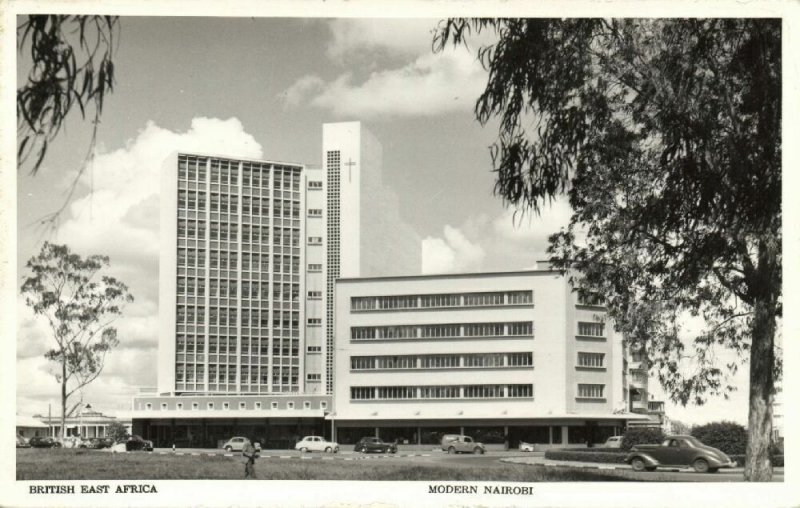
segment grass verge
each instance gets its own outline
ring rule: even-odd
[[[345,480],[368,481],[506,481],[510,482],[619,481],[630,480],[593,471],[530,467],[526,465],[496,462],[478,465],[453,462],[432,462],[418,463],[396,460],[369,460],[347,461],[338,458],[334,460],[300,460],[260,459],[256,465],[257,478],[264,480]],[[163,455],[140,452],[123,454],[81,450],[17,450],[16,480],[168,480],[191,479],[243,479],[244,465],[239,457],[211,456]]]

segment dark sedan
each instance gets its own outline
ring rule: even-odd
[[[387,443],[376,437],[363,437],[355,444],[354,451],[361,453],[368,453],[372,452],[381,453],[397,453],[397,447],[396,443]]]
[[[145,451],[153,451],[153,445],[152,441],[145,440],[141,437],[137,435],[132,435],[126,442],[126,451],[136,451],[140,450]]]
[[[100,449],[107,448],[113,445],[113,440],[109,438],[90,438],[80,443],[79,448]]]
[[[52,437],[46,437],[36,436],[29,439],[29,446],[36,448],[48,448],[61,447],[61,443]]]
[[[653,471],[660,466],[680,466],[685,467],[690,466],[699,473],[716,472],[721,468],[728,468],[735,467],[735,463],[722,451],[704,444],[692,436],[669,436],[660,444],[643,444],[634,446],[626,458],[626,462],[630,464],[635,471]]]

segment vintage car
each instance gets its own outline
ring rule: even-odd
[[[695,471],[702,473],[709,472],[716,472],[721,468],[728,468],[737,465],[726,454],[715,448],[705,445],[694,437],[678,435],[679,436],[669,436],[660,444],[646,444],[634,446],[625,459],[626,463],[630,464],[635,471],[652,471],[661,466],[693,467]]]
[[[536,444],[523,442],[521,441],[519,445],[519,451],[522,452],[534,452],[535,450],[535,445]]]
[[[17,434],[16,437],[16,448],[30,448],[31,446],[28,441],[27,439],[22,436]]]
[[[63,445],[58,441],[52,437],[46,437],[36,436],[30,438],[29,443],[30,446],[36,448],[57,448]]]
[[[152,441],[143,439],[141,436],[135,435],[131,435],[125,443],[126,451],[153,451],[153,445]]]
[[[295,449],[302,452],[321,451],[328,453],[337,453],[339,450],[339,445],[335,442],[328,442],[323,437],[317,436],[306,436],[295,444]]]
[[[396,443],[387,443],[376,437],[363,437],[355,444],[354,451],[361,453],[368,453],[372,452],[383,453],[397,453],[397,447]]]
[[[485,447],[482,443],[474,441],[470,436],[451,434],[447,434],[442,437],[441,449],[448,452],[448,454],[465,453],[483,454],[486,450]]]
[[[607,439],[603,445],[604,448],[620,448],[622,443],[622,436],[612,436]]]

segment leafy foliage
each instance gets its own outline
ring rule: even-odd
[[[659,428],[652,428],[642,427],[640,428],[630,428],[625,431],[621,445],[622,450],[628,451],[634,446],[641,444],[660,444],[665,438],[663,431]]]
[[[67,403],[71,396],[96,379],[103,370],[106,354],[119,344],[116,329],[110,326],[111,322],[121,314],[124,304],[134,301],[126,285],[111,276],[102,274],[101,270],[109,265],[108,257],[95,255],[84,258],[71,252],[67,246],[45,242],[39,254],[31,258],[25,266],[33,273],[24,280],[21,290],[27,304],[36,315],[45,318],[53,334],[54,347],[45,353],[45,358],[57,364],[56,380],[61,384],[62,418],[62,436],[65,417],[71,415],[80,404],[80,400],[67,410]]]
[[[33,66],[24,85],[17,90],[18,140],[18,165],[23,164],[31,154],[36,154],[32,170],[35,174],[43,162],[48,146],[60,131],[70,111],[77,105],[83,119],[87,117],[87,109],[90,104],[94,106],[92,152],[105,95],[113,90],[114,78],[113,51],[118,18],[114,16],[30,15],[17,29],[19,52],[29,46]]]
[[[107,431],[107,436],[113,439],[115,443],[125,442],[130,435],[127,431],[125,425],[118,421],[113,421],[107,426],[106,433]]]
[[[737,423],[728,421],[710,423],[692,428],[691,434],[705,444],[718,449],[729,455],[734,454],[745,454],[747,441],[747,432],[745,428]]]
[[[674,402],[703,404],[707,396],[726,395],[735,388],[728,380],[742,362],[750,359],[750,428],[753,452],[765,459],[771,424],[771,400],[782,363],[775,346],[776,321],[781,314],[781,23],[774,19],[672,19],[668,20],[540,19],[454,19],[441,23],[434,38],[434,49],[466,43],[472,31],[494,30],[499,41],[478,50],[478,57],[489,73],[488,85],[475,106],[476,118],[482,123],[499,118],[499,136],[490,151],[497,180],[494,191],[523,212],[538,212],[546,202],[565,192],[574,211],[567,229],[549,238],[552,264],[568,273],[579,295],[604,294],[610,314],[632,350],[642,350]],[[699,318],[707,326],[687,342],[680,323],[687,317]],[[718,347],[732,351],[738,359],[721,366],[716,354]]]

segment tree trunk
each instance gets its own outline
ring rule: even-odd
[[[66,410],[67,396],[66,392],[67,388],[66,367],[66,359],[62,357],[62,370],[61,393],[61,441],[63,441],[65,437],[65,426]]]
[[[772,467],[769,449],[771,443],[775,369],[774,346],[777,301],[780,293],[780,276],[775,278],[773,250],[762,242],[759,251],[759,277],[754,305],[754,316],[752,326],[752,339],[750,357],[748,439],[746,453],[744,477],[745,481],[772,481]]]

